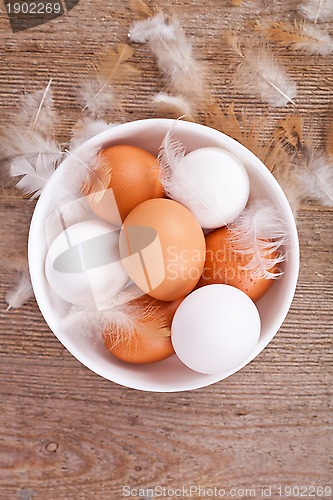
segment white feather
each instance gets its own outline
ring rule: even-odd
[[[51,79],[45,89],[28,94],[22,97],[19,110],[11,122],[1,129],[0,158],[2,170],[8,172],[12,175],[26,175],[17,185],[27,192],[35,192],[39,194],[47,179],[58,164],[62,157],[61,147],[53,139],[54,132],[57,121],[57,115],[53,107],[53,100],[50,87]]]
[[[333,18],[333,0],[306,0],[300,7],[301,12],[309,19],[316,22],[318,21],[328,21]]]
[[[313,151],[310,159],[305,169],[299,169],[297,175],[301,190],[303,199],[310,199],[318,202],[325,206],[333,207],[333,162],[326,158],[325,155],[319,152]]]
[[[58,117],[54,107],[54,102],[51,87],[52,80],[51,78],[47,85],[44,89],[23,95],[20,100],[19,111],[15,118],[15,125],[18,125],[27,129],[33,129],[45,135],[53,131],[58,121]]]
[[[177,20],[172,20],[168,21],[166,17],[162,12],[143,21],[139,21],[134,24],[130,30],[129,35],[132,41],[141,43],[145,42],[149,42],[151,50],[156,57],[158,65],[165,78],[167,87],[171,93],[183,95],[191,102],[202,94],[204,87],[204,72],[202,66],[196,59],[193,53],[192,43],[187,39],[184,31]]]
[[[177,35],[176,33],[180,26],[176,23],[168,23],[166,16],[163,12],[157,14],[146,19],[135,22],[131,28],[129,32],[129,36],[133,42],[139,43],[150,42],[154,40],[158,40],[163,39],[166,41],[174,41]]]
[[[112,84],[98,75],[97,75],[95,79],[89,78],[81,82],[78,91],[78,101],[90,115],[93,118],[99,118],[113,111],[119,111],[120,107],[119,103],[113,88]]]
[[[20,307],[33,296],[33,290],[31,284],[30,277],[28,271],[25,271],[20,273],[18,282],[16,286],[10,291],[6,295],[5,299],[8,306],[7,310],[14,308],[18,308]]]
[[[269,49],[265,47],[261,47],[256,50],[249,48],[244,49],[242,55],[243,61],[237,68],[234,79],[235,85],[239,87],[242,91],[248,91],[253,94],[258,96],[264,101],[275,107],[285,106],[289,102],[294,103],[293,99],[296,97],[297,89],[295,82],[290,78],[284,68],[275,58]]]
[[[74,151],[78,147],[89,139],[113,126],[117,125],[117,123],[109,124],[103,120],[97,120],[90,118],[84,118],[83,120],[79,120],[73,128],[69,147],[70,151]]]
[[[166,194],[171,198],[186,206],[191,211],[195,213],[200,213],[203,209],[220,217],[218,210],[216,208],[219,204],[217,199],[207,192],[207,188],[197,185],[195,176],[191,177],[183,170],[183,161],[186,151],[181,141],[174,137],[169,129],[166,134],[160,147],[158,158],[159,168],[159,174],[160,180]]]
[[[167,195],[172,198],[177,198],[183,194],[183,185],[184,181],[181,170],[183,160],[186,150],[180,141],[173,136],[170,130],[166,134],[161,144],[158,156],[159,172],[160,180]]]
[[[273,258],[270,254],[280,249],[283,244],[287,241],[287,227],[285,221],[280,217],[275,208],[267,201],[263,200],[252,203],[229,227],[230,231],[229,239],[233,246],[233,250],[239,253],[246,255],[251,256],[251,260],[242,268],[252,272],[255,277],[259,278],[272,279],[276,278],[282,274],[281,272],[272,272],[272,268],[277,264],[285,260],[285,255],[280,251],[277,257]]]
[[[68,156],[64,165],[62,165],[60,175],[58,175],[54,181],[54,187],[52,199],[49,200],[48,206],[48,210],[50,214],[54,211],[60,208],[66,209],[67,204],[83,197],[83,188],[84,184],[97,166],[98,166],[98,158],[97,156],[100,148],[98,147],[83,144],[76,150],[72,152],[66,151]],[[68,206],[70,210],[71,205]]]
[[[192,109],[191,105],[184,97],[171,95],[164,92],[159,93],[154,95],[152,99],[158,110],[165,113],[171,113],[178,117],[184,115],[190,117],[192,113]]]
[[[93,146],[89,144],[84,144],[74,151],[67,151],[69,161],[62,173],[63,177],[62,181],[63,183],[65,178],[67,181],[67,188],[78,194],[82,192],[82,184],[92,175],[94,175],[96,169],[100,167],[100,160],[98,155],[101,148],[97,146]]]
[[[312,42],[300,42],[293,44],[294,47],[305,51],[309,53],[319,54],[325,56],[333,52],[333,40],[330,36],[328,32],[321,27],[304,22],[302,24],[300,34],[301,34],[303,30],[304,35],[312,39]],[[332,1],[333,6],[333,0]]]
[[[101,337],[107,330],[111,333],[115,345],[119,341],[123,341],[135,334],[137,326],[144,320],[151,320],[153,328],[162,329],[165,327],[165,318],[157,319],[154,316],[159,306],[154,306],[149,302],[133,302],[134,299],[142,296],[142,291],[134,287],[130,287],[126,288],[115,297],[110,305],[109,309],[101,311],[74,306],[70,310],[68,315],[64,319],[62,323],[62,329],[67,333],[71,335],[85,335],[91,337]]]
[[[1,158],[12,158],[18,155],[25,154],[33,154],[47,152],[51,149],[51,153],[59,149],[54,142],[48,136],[53,134],[57,121],[57,115],[53,107],[53,100],[50,86],[51,79],[45,89],[27,94],[21,97],[20,104],[18,111],[10,123],[3,127],[1,131],[1,141],[0,145],[1,151]]]
[[[83,334],[89,337],[99,337],[111,326],[114,330],[116,335],[120,335],[120,332],[125,331],[130,335],[135,332],[135,325],[128,315],[120,309],[113,309],[100,311],[84,309],[72,309],[70,313],[64,319],[61,326],[63,331],[69,334],[74,335]]]
[[[55,161],[61,158],[62,154],[61,148],[55,141],[46,138],[38,132],[34,132],[33,134],[29,134],[25,128],[13,126],[9,125],[6,131],[2,135],[0,143],[0,148],[1,146],[3,157],[2,155],[3,160],[10,160],[10,161],[19,156],[23,156],[29,159],[36,159],[39,154],[50,156],[50,161]]]
[[[33,199],[37,198],[41,193],[46,184],[54,172],[57,165],[52,160],[50,163],[50,157],[47,155],[39,154],[36,161],[35,166],[34,166],[24,157],[19,157],[15,159],[10,168],[10,175],[14,177],[23,176],[16,185],[17,188],[21,189]]]

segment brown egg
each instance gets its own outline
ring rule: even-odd
[[[152,199],[144,202],[136,207],[125,220],[121,230],[119,247],[123,265],[127,273],[139,288],[153,297],[160,300],[171,301],[185,296],[192,291],[200,278],[203,268],[205,256],[205,239],[201,227],[191,212],[184,206],[174,201],[167,199]]]
[[[113,146],[103,149],[100,153],[99,164],[96,170],[96,175],[91,175],[91,182],[87,184],[83,187],[83,193],[87,196],[87,200],[90,207],[99,217],[113,224],[120,225],[133,208],[142,202],[149,199],[154,198],[164,197],[163,189],[158,176],[158,167],[156,158],[147,151],[135,146],[122,144]],[[105,191],[103,194],[103,185]]]
[[[251,259],[252,255],[245,255],[234,251],[233,245],[228,239],[229,232],[228,228],[224,227],[215,230],[206,236],[206,259],[202,276],[198,284],[198,287],[210,284],[227,284],[235,287],[243,291],[254,301],[259,300],[268,290],[273,285],[274,279],[257,278],[251,271],[242,269]],[[269,271],[272,272],[278,272],[278,264]],[[275,252],[268,256],[270,258],[275,258],[277,254]]]
[[[130,363],[144,364],[156,362],[167,358],[174,354],[174,351],[171,340],[170,327],[174,314],[182,299],[172,302],[161,302],[146,295],[134,301],[138,304],[142,304],[142,317],[136,329],[128,335],[127,331],[118,332],[116,338],[111,331],[106,331],[103,337],[106,348],[117,358],[123,361]],[[152,312],[147,314],[147,310]]]

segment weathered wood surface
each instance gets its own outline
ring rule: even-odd
[[[295,298],[286,321],[272,342],[258,358],[240,372],[225,381],[197,391],[177,394],[152,394],[126,389],[104,380],[87,370],[64,349],[47,327],[33,299],[21,310],[5,311],[4,295],[14,281],[13,262],[25,253],[29,223],[34,205],[8,186],[1,194],[0,335],[0,499],[121,499],[124,485],[134,488],[160,486],[177,487],[195,485],[209,488],[256,488],[256,498],[260,498],[261,486],[272,487],[271,498],[279,498],[278,485],[332,486],[332,340],[333,280],[332,276],[333,228],[332,210],[309,206],[300,211],[298,224],[301,247],[301,271]],[[23,92],[42,87],[52,75],[56,104],[63,118],[57,133],[64,141],[81,112],[75,100],[75,87],[87,65],[103,46],[125,41],[133,16],[125,1],[82,1],[67,15],[39,27],[13,34],[3,11],[0,18],[0,121],[5,123]],[[248,20],[272,18],[276,20],[294,17],[299,2],[255,0],[233,8],[231,0],[189,0],[168,2],[159,0],[159,6],[171,9],[181,20],[202,56],[212,67],[212,83],[217,97],[227,103],[234,99],[237,109],[246,105],[251,113],[260,114],[267,109],[265,105],[252,102],[248,96],[238,94],[230,85],[233,55],[222,39],[225,29],[245,26]],[[332,92],[333,58],[309,56],[281,48],[276,50],[298,83],[297,111],[302,113],[315,136],[323,138],[332,121]],[[123,92],[128,119],[154,116],[148,98],[163,87],[153,57],[146,46],[138,46],[135,61],[144,73]],[[285,116],[288,109],[270,111],[274,118]],[[247,498],[245,493],[234,498]]]

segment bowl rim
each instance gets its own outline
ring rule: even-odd
[[[133,383],[108,376],[95,364],[91,363],[67,344],[66,340],[55,332],[54,322],[51,309],[43,301],[43,296],[40,292],[40,284],[44,288],[45,277],[40,270],[39,261],[35,256],[33,249],[39,230],[39,226],[44,220],[45,205],[47,204],[47,194],[52,188],[52,181],[48,182],[37,202],[31,220],[28,239],[28,262],[32,285],[37,303],[42,315],[52,332],[70,353],[87,368],[106,379],[124,387],[151,392],[179,392],[203,388],[223,380],[240,370],[258,356],[271,341],[279,330],[287,315],[291,305],[295,292],[298,279],[300,258],[299,251],[299,243],[296,223],[288,201],[281,187],[273,175],[259,158],[242,144],[224,133],[205,125],[184,120],[178,120],[166,118],[148,118],[110,126],[110,127],[81,144],[75,151],[78,152],[86,147],[103,146],[106,142],[118,141],[117,137],[112,136],[113,131],[121,132],[128,137],[137,131],[139,127],[147,125],[165,127],[168,131],[176,122],[181,127],[186,127],[186,133],[196,132],[200,134],[200,131],[207,134],[207,128],[212,139],[220,140],[223,135],[223,140],[233,148],[243,152],[255,163],[257,168],[269,184],[273,185],[281,203],[284,215],[288,215],[288,223],[293,234],[293,256],[295,261],[290,282],[284,302],[284,306],[280,312],[279,319],[275,325],[275,331],[262,346],[256,348],[245,362],[233,370],[212,376],[207,376],[207,383],[199,383],[187,384],[185,388],[179,387],[172,388],[146,387],[135,383],[135,376],[133,376]],[[68,155],[60,164],[52,175],[51,180],[57,178],[66,164],[71,160]]]

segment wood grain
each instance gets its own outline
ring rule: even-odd
[[[15,262],[25,255],[29,224],[34,205],[9,186],[1,193],[0,215],[1,225],[0,342],[0,499],[121,499],[124,485],[134,488],[160,486],[177,487],[195,485],[213,488],[256,488],[256,498],[260,498],[260,486],[272,486],[271,498],[282,498],[276,489],[280,485],[332,485],[332,401],[333,223],[331,210],[309,205],[300,210],[298,221],[301,250],[301,270],[296,295],[286,321],[270,345],[247,367],[223,382],[196,391],[172,394],[151,394],[127,389],[108,382],[86,369],[64,349],[47,327],[33,299],[21,310],[6,311],[4,296],[13,283]],[[71,128],[81,113],[75,98],[75,86],[84,75],[88,64],[103,47],[126,40],[133,17],[126,1],[82,0],[68,14],[49,23],[26,31],[12,34],[5,13],[0,14],[0,120],[4,125],[17,105],[21,94],[42,87],[52,75],[56,104],[62,119],[58,129],[58,137],[66,142]],[[174,0],[157,2],[180,18],[199,55],[206,61],[215,95],[222,105],[234,100],[238,110],[245,105],[256,116],[268,112],[265,105],[237,92],[231,82],[236,60],[223,38],[227,29],[241,29],[247,34],[248,22],[257,19],[291,19],[297,12],[298,1],[246,0],[236,8],[231,0]],[[277,53],[298,85],[297,111],[305,117],[307,127],[316,138],[324,140],[326,132],[333,122],[332,101],[333,58],[306,55],[275,47]],[[146,46],[137,46],[134,62],[142,71],[141,77],[123,87],[124,103],[128,120],[155,116],[149,98],[163,87],[153,56]],[[268,111],[273,120],[284,117],[293,107]],[[233,498],[246,498],[245,492]]]

